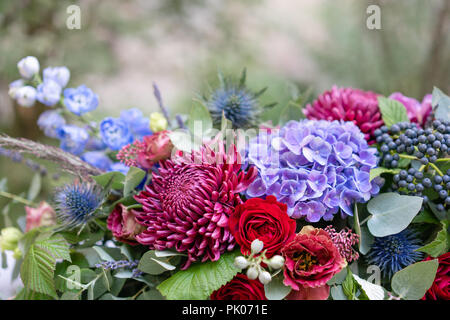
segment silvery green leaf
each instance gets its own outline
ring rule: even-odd
[[[277,276],[272,278],[272,280],[268,283],[264,285],[265,294],[268,300],[281,300],[285,298],[290,292],[292,287],[286,286],[283,283],[283,276]]]

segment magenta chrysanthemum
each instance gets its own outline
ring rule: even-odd
[[[370,91],[364,91],[359,89],[349,88],[340,88],[333,86],[331,90],[326,91],[319,96],[312,104],[308,104],[304,110],[306,117],[312,120],[329,120],[327,121],[338,120],[351,121],[358,126],[365,136],[365,139],[370,143],[374,141],[373,136],[373,131],[383,125],[383,121],[378,106],[377,94]]]
[[[159,171],[153,175],[152,181],[135,199],[143,205],[142,211],[138,213],[137,221],[147,229],[136,237],[137,241],[148,246],[152,249],[161,250],[172,248],[187,255],[188,259],[181,269],[187,269],[191,263],[199,260],[203,262],[209,260],[214,261],[218,260],[221,254],[234,248],[235,240],[229,230],[228,225],[228,219],[237,204],[243,203],[238,193],[245,190],[254,179],[257,173],[253,166],[246,173],[241,170],[240,155],[233,146],[228,154],[222,152],[216,153],[206,146],[200,151],[188,156],[176,156],[165,161],[161,161]]]

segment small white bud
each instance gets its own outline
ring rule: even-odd
[[[271,277],[270,273],[266,271],[263,271],[259,273],[259,280],[262,284],[266,284],[270,282],[271,281]]]
[[[18,104],[24,107],[31,107],[34,105],[36,98],[37,92],[35,88],[31,86],[26,86],[19,88],[15,93],[15,97]]]
[[[9,84],[9,89],[8,93],[11,98],[13,99],[17,98],[16,97],[17,90],[24,86],[25,86],[25,82],[23,79],[19,79],[14,81]]]
[[[276,255],[272,257],[267,263],[271,268],[275,269],[279,269],[283,267],[285,261],[283,257],[279,255]]]
[[[34,75],[38,73],[40,69],[40,65],[38,60],[36,57],[32,56],[27,56],[19,61],[17,65],[19,72],[23,78],[27,79],[31,79]]]
[[[251,267],[247,269],[247,273],[246,273],[248,278],[251,280],[256,280],[254,279],[258,278],[259,271],[258,270],[256,267]]]
[[[242,256],[239,256],[235,258],[234,264],[237,268],[242,269],[244,269],[248,267],[249,263],[246,258]]]
[[[258,239],[255,239],[251,244],[251,251],[253,254],[257,254],[261,252],[263,250],[264,244],[263,242]]]

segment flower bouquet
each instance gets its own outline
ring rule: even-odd
[[[69,87],[70,71],[65,67],[44,68],[41,78],[39,60],[30,56],[19,61],[18,68],[22,78],[10,84],[10,95],[21,108],[29,108],[38,103],[47,107],[36,123],[46,136],[59,141],[59,147],[0,134],[0,153],[14,161],[25,163],[37,173],[30,183],[29,194],[14,195],[8,192],[6,178],[0,184],[0,195],[23,209],[17,219],[8,219],[0,233],[1,251],[12,251],[16,262],[14,277],[20,277],[23,285],[13,299],[109,300],[198,299],[225,300],[388,300],[450,299],[449,211],[450,207],[450,98],[437,88],[421,102],[396,92],[388,97],[359,89],[333,87],[305,105],[305,95],[297,97],[282,110],[279,123],[261,122],[262,112],[273,105],[260,105],[259,98],[266,89],[254,92],[247,87],[245,70],[238,79],[220,75],[220,85],[196,101],[188,114],[171,116],[157,85],[153,84],[154,94],[161,110],[148,116],[135,108],[121,111],[120,117],[107,117],[98,122],[88,114],[99,106],[99,97],[87,86]],[[41,176],[48,174],[43,163],[54,162],[69,178],[58,185],[49,199],[38,199]],[[2,211],[7,216],[9,203]]]

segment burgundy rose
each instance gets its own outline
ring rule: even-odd
[[[422,299],[423,300],[450,300],[450,252],[448,252],[438,257],[439,264],[435,279],[432,285],[426,293]],[[424,261],[432,260],[432,257],[427,257]]]
[[[265,293],[263,284],[257,280],[250,280],[246,275],[242,274],[237,274],[232,280],[217,290],[212,293],[210,297],[211,300],[267,300]]]
[[[54,209],[46,202],[44,201],[39,204],[38,208],[32,208],[25,205],[26,215],[26,227],[25,232],[27,232],[34,228],[42,226],[50,226],[56,224],[56,215]]]
[[[269,258],[280,251],[283,246],[294,238],[295,234],[296,224],[295,220],[290,218],[287,213],[287,208],[286,204],[278,202],[274,196],[267,196],[266,199],[255,198],[249,199],[244,203],[237,206],[234,212],[229,219],[229,228],[237,243],[240,245],[242,254],[247,255],[251,253],[251,243],[257,238],[265,244],[263,250],[267,250],[266,255]]]
[[[115,238],[119,241],[133,245],[137,245],[138,243],[135,238],[136,235],[142,232],[145,228],[136,222],[135,217],[137,216],[133,210],[127,210],[123,204],[118,204],[114,209],[109,216],[107,220],[107,226],[109,230],[111,230]]]
[[[141,149],[137,152],[137,162],[142,168],[149,169],[156,163],[162,160],[166,159],[170,157],[173,146],[170,139],[168,135],[168,131],[162,131],[154,133],[153,135],[144,137]]]
[[[305,226],[295,237],[292,241],[285,245],[281,252],[285,259],[284,278],[284,285],[291,286],[293,290],[299,291],[306,287],[315,288],[321,287],[337,273],[347,264],[345,259],[341,256],[338,250],[332,241],[328,233],[322,229],[311,227],[313,226]]]

